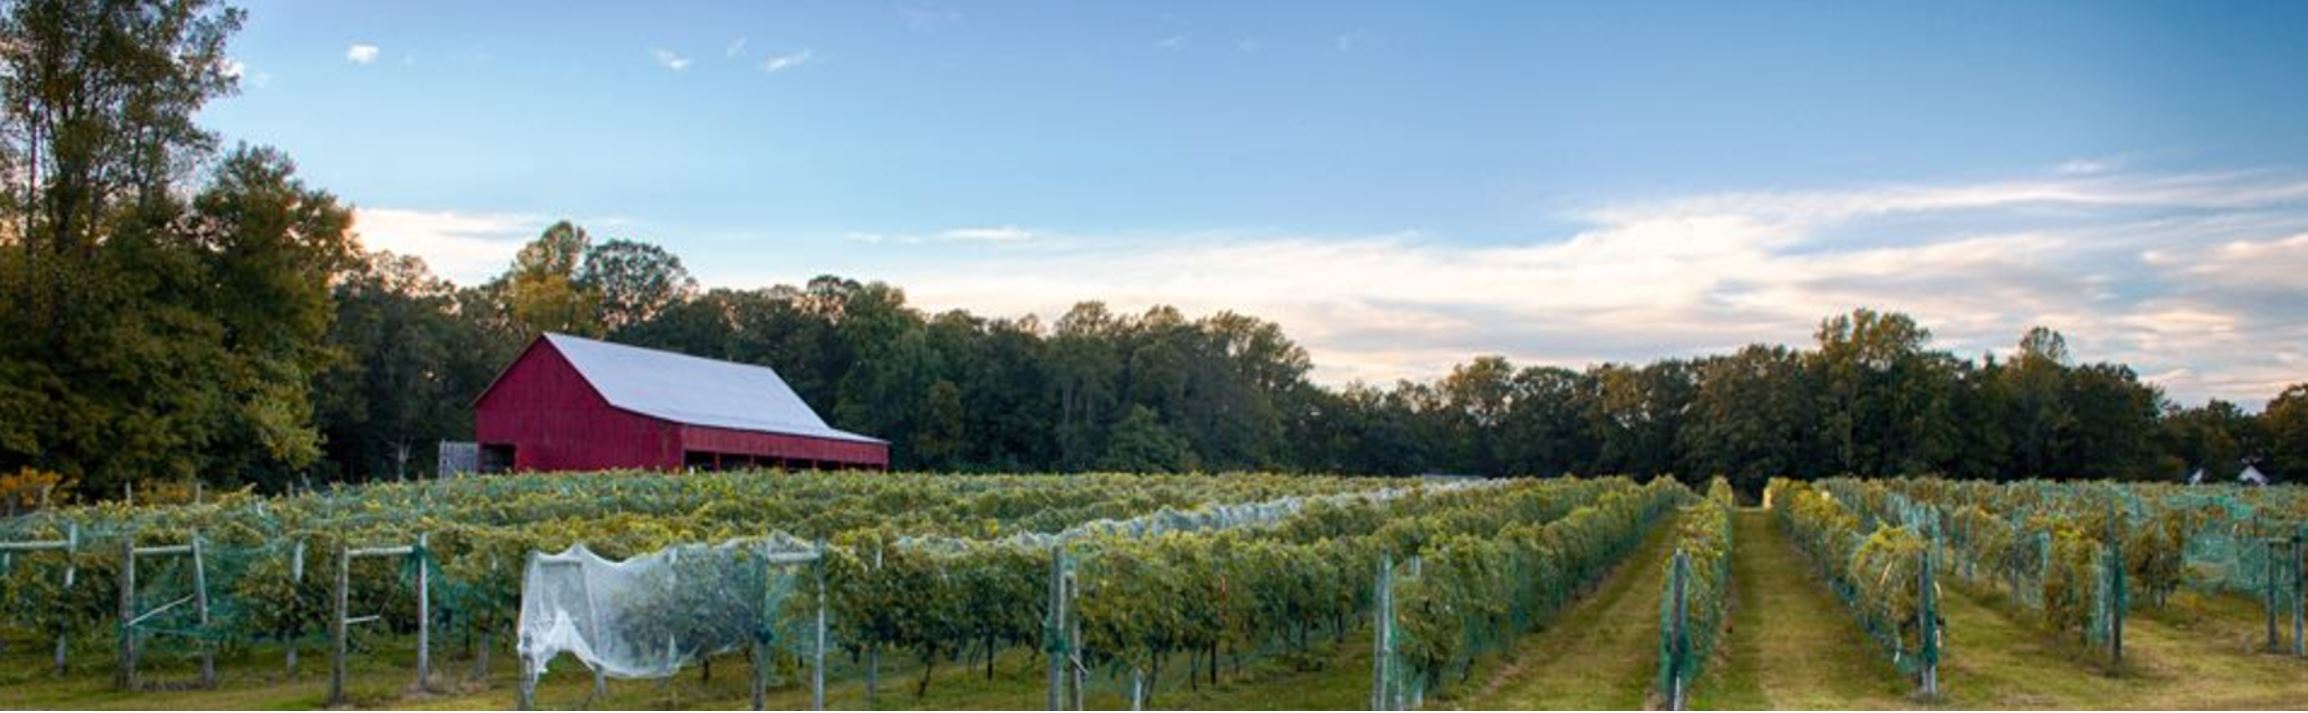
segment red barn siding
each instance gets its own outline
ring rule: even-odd
[[[513,445],[513,470],[680,469],[687,450],[839,465],[887,468],[888,446],[882,443],[838,440],[674,423],[617,408],[604,398],[551,343],[540,338],[525,349],[474,405],[476,440],[483,445]]]
[[[476,441],[485,444],[514,444],[514,470],[590,470],[620,468],[679,468],[682,451],[678,426],[614,408],[548,343],[539,339],[521,354],[475,406]]]
[[[681,444],[688,450],[773,457],[796,460],[833,461],[848,464],[887,467],[887,444],[837,440],[717,428],[684,424],[681,428]]]

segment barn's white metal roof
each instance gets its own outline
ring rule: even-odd
[[[558,334],[543,335],[609,403],[618,408],[674,422],[704,426],[873,443],[885,441],[830,428],[773,369]]]

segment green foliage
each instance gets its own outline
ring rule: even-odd
[[[1143,406],[1134,406],[1128,415],[1116,423],[1108,440],[1107,453],[1100,463],[1101,469],[1128,472],[1148,472],[1165,473],[1189,471],[1195,468],[1195,459],[1187,443],[1163,425],[1157,412]]]
[[[1660,662],[1656,687],[1663,697],[1670,695],[1677,680],[1687,684],[1698,679],[1714,652],[1716,642],[1729,623],[1732,551],[1731,509],[1735,506],[1735,497],[1727,479],[1717,478],[1710,483],[1706,496],[1686,509],[1674,533],[1674,546],[1661,565],[1661,595]],[[1674,597],[1678,556],[1686,558],[1683,606],[1684,629],[1679,638],[1673,624],[1679,602]]]

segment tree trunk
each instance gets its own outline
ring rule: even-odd
[[[934,647],[923,656],[924,670],[917,684],[916,696],[917,700],[926,696],[926,692],[934,672],[935,663],[937,658]]]

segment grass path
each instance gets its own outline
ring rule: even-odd
[[[1486,687],[1454,702],[1461,708],[1498,710],[1531,709],[1643,709],[1656,674],[1661,586],[1658,563],[1665,557],[1675,514],[1654,523],[1644,542],[1588,596],[1561,614],[1549,628],[1525,637],[1513,647],[1502,668],[1492,674]]]
[[[1879,709],[1912,707],[1917,704],[1904,696],[1913,687],[1887,661],[1841,605],[1812,574],[1813,569],[1765,510],[1743,509],[1733,511],[1733,588],[1735,599],[1731,631],[1721,640],[1717,658],[1692,691],[1692,708],[1734,710],[1848,708]]]
[[[1945,681],[1952,703],[1968,708],[2171,709],[2239,709],[2298,708],[2308,701],[2308,661],[2258,652],[2246,635],[2259,611],[2249,602],[2183,596],[2163,611],[2136,611],[2127,619],[2125,664],[2118,672],[2099,654],[2068,636],[2056,636],[2040,628],[2031,612],[2013,610],[2001,591],[1951,584],[1946,602],[1950,641]]]

